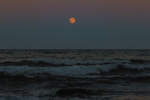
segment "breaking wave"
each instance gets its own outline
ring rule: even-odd
[[[144,65],[146,64],[150,64],[150,61],[149,60],[135,59],[128,60],[116,59],[99,60],[79,60],[63,59],[30,59],[28,60],[11,61],[6,61],[0,62],[0,66],[37,66],[35,67],[44,66],[51,66],[55,67],[59,66],[57,67],[62,66],[70,66],[79,65],[84,66],[99,65],[103,65],[118,64],[130,64],[134,65],[133,64],[137,65],[144,64]]]
[[[150,65],[149,63],[143,64],[128,63],[130,62],[124,63],[118,63],[113,62],[109,63],[93,64],[87,65],[82,63],[81,65],[75,64],[69,65],[64,63],[58,64],[50,63],[39,61],[21,61],[17,62],[6,62],[0,63],[0,77],[3,76],[13,76],[22,75],[28,77],[48,77],[52,75],[58,76],[75,77],[93,77],[91,78],[106,76],[114,76],[119,75],[119,77],[124,76],[145,76],[150,75]],[[36,66],[39,65],[38,67]],[[60,67],[57,67],[58,66]]]

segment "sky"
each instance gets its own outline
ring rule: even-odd
[[[0,0],[0,49],[149,49],[150,47],[149,43],[150,43],[150,0]],[[77,21],[75,24],[70,24],[68,20],[71,17],[75,17]]]

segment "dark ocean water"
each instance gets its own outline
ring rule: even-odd
[[[150,100],[150,84],[149,86],[150,80],[150,50],[89,50],[68,50],[62,49],[64,50],[0,50],[0,100],[67,100],[127,100]]]

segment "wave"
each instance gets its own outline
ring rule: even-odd
[[[118,64],[137,64],[135,65],[139,64],[137,65],[142,64],[150,64],[150,61],[149,60],[135,59],[126,60],[118,59],[114,59],[98,60],[79,60],[63,59],[28,59],[30,60],[26,60],[12,61],[6,61],[0,62],[0,66],[37,66],[35,67],[44,66],[51,66],[55,67],[66,66],[70,66],[79,65],[84,66],[99,65],[103,65]]]
[[[65,80],[76,81],[86,80],[86,82],[90,81],[97,82],[103,84],[101,83],[110,84],[115,84],[117,81],[122,82],[143,82],[141,83],[146,82],[150,82],[150,74],[127,74],[129,75],[125,74],[118,74],[114,73],[112,74],[111,72],[106,74],[106,73],[104,74],[100,73],[98,74],[97,72],[96,76],[92,77],[92,75],[67,75],[65,74],[61,75],[57,73],[56,74],[41,72],[43,73],[31,73],[33,74],[26,73],[14,74],[4,71],[6,72],[0,72],[0,82],[6,80],[6,81],[17,82],[29,82],[29,83],[33,82],[46,81],[58,81],[63,82],[61,81],[65,82]],[[77,83],[76,85],[78,85]],[[82,85],[81,83],[80,85]]]
[[[150,72],[150,65],[149,64],[147,65],[141,65],[127,64],[119,64],[117,65],[113,66],[115,67],[111,66],[106,69],[108,70],[105,70],[100,68],[99,70],[101,75],[102,73],[103,75],[106,74],[114,74],[112,75],[119,74],[123,74],[121,75],[125,74],[123,75],[130,74],[134,74],[145,73]]]
[[[52,75],[59,76],[76,77],[93,77],[93,78],[97,77],[110,76],[108,77],[117,76],[133,76],[150,75],[150,66],[149,64],[143,65],[124,64],[110,64],[108,65],[96,65],[86,66],[80,65],[70,66],[58,67],[52,66],[54,67],[41,67],[17,66],[1,66],[0,69],[0,73],[7,73],[4,75],[9,74],[10,76],[23,75],[29,77],[47,77]]]
[[[6,77],[4,78],[12,77],[17,78],[21,75],[22,79],[27,78],[39,78],[37,79],[47,78],[52,76],[57,77],[55,76],[62,77],[68,77],[87,78],[104,78],[102,77],[109,78],[115,78],[119,77],[120,79],[126,77],[145,77],[150,76],[150,64],[148,60],[133,59],[129,60],[116,59],[96,60],[80,60],[60,59],[27,59],[29,60],[10,61],[6,61],[0,62],[0,77]]]
[[[10,65],[15,66],[38,66],[36,67],[41,66],[69,66],[66,64],[62,64],[64,63],[60,64],[50,63],[43,61],[34,61],[26,60],[22,60],[20,61],[5,61],[0,63],[0,66],[12,66]]]

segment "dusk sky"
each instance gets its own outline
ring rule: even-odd
[[[146,48],[150,48],[150,0],[0,0],[0,48],[8,49],[6,48],[15,49],[73,49],[71,48],[80,49],[107,49],[107,48],[111,49],[120,48],[118,49]],[[75,24],[69,24],[69,17],[75,17],[77,21]]]

